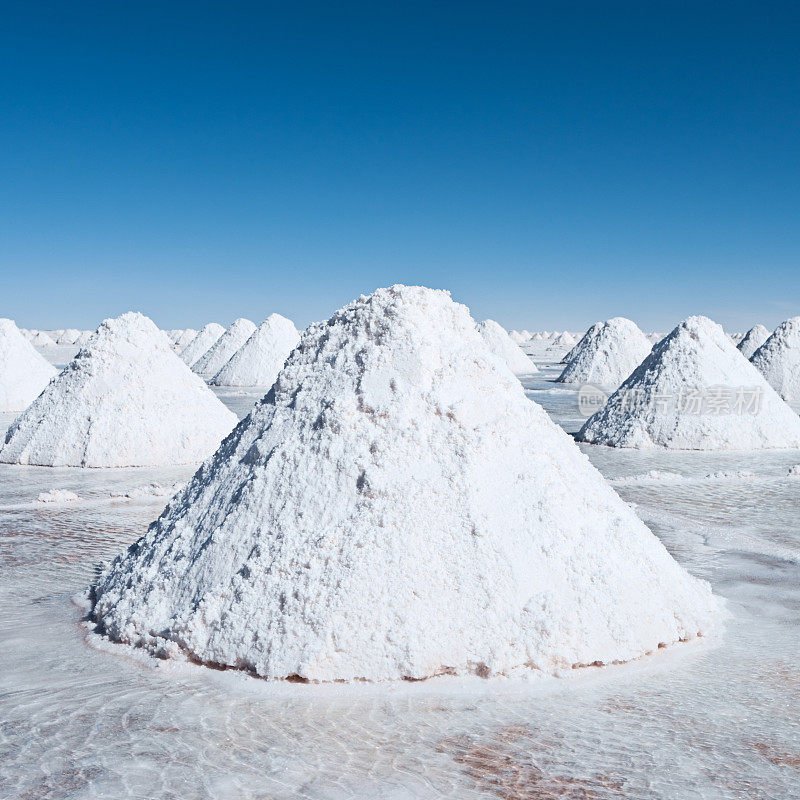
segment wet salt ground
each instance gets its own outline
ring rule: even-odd
[[[233,672],[149,660],[124,647],[87,645],[80,609],[70,600],[91,581],[97,565],[131,543],[160,511],[164,498],[113,499],[112,495],[154,482],[165,485],[189,478],[191,469],[109,471],[0,467],[0,798],[27,798],[437,798],[523,800],[626,798],[800,798],[800,478],[789,478],[787,468],[800,462],[800,452],[745,454],[641,453],[583,446],[584,450],[681,562],[727,599],[729,615],[723,635],[666,650],[632,665],[583,670],[566,679],[522,681],[441,680],[410,684],[339,686],[274,685]],[[547,382],[559,369],[553,365],[525,382],[529,394],[570,431],[580,426],[574,391]],[[35,504],[38,493],[54,488],[71,489],[83,499],[75,504]],[[242,416],[257,396],[219,391],[219,396]],[[680,475],[659,481],[645,476],[652,469]]]

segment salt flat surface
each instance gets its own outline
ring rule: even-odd
[[[93,579],[97,565],[134,541],[160,510],[164,498],[108,500],[152,482],[164,486],[190,478],[185,467],[104,471],[0,466],[0,796],[12,800],[28,798],[182,798],[315,798],[436,798],[522,800],[633,798],[787,800],[800,799],[800,622],[800,484],[787,471],[800,461],[800,452],[715,453],[630,451],[584,445],[580,446],[686,568],[711,582],[731,613],[722,639],[668,649],[629,666],[580,670],[572,678],[535,681],[460,679],[386,685],[324,686],[267,683],[242,674],[149,660],[115,645],[99,646],[81,625],[82,610],[70,601]],[[552,384],[560,366],[544,363],[542,373],[525,382],[527,392],[570,432],[580,427],[575,392]],[[34,503],[39,494],[57,489],[74,492],[84,503]],[[217,393],[241,417],[258,395]],[[680,480],[630,480],[654,470],[680,476]],[[726,472],[732,477],[710,480],[705,476]]]

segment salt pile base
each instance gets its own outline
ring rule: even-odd
[[[490,351],[503,360],[508,367],[513,373],[518,375],[538,372],[537,368],[531,360],[513,340],[501,325],[492,320],[488,319],[478,324],[478,330]]]
[[[0,412],[11,413],[23,411],[41,392],[57,372],[35,349],[10,319],[0,319]]]
[[[784,321],[755,353],[751,360],[753,364],[783,399],[790,401],[800,401],[800,317],[794,317]]]
[[[594,324],[571,352],[571,358],[556,382],[581,384],[586,383],[617,387],[621,384],[651,351],[651,345],[638,326],[629,319],[618,317]]]
[[[265,678],[321,680],[424,678],[441,674],[549,674],[572,666],[629,660],[710,629],[718,608],[707,584],[690,576],[616,494],[566,433],[526,397],[519,381],[485,345],[467,308],[453,302],[447,292],[397,285],[360,298],[304,333],[273,387],[139,541],[111,564],[92,589],[93,620],[112,639],[143,646],[153,653],[250,670]]]
[[[165,335],[146,317],[132,312],[104,322],[77,356],[10,427],[0,451],[0,462],[54,466],[108,467],[149,466],[195,463],[211,454],[234,425],[237,419],[173,352]]]
[[[278,314],[272,314],[265,320],[211,380],[211,384],[221,386],[272,386],[280,370],[283,366],[289,354],[299,342],[300,336],[292,321]]]
[[[748,331],[738,342],[737,347],[744,357],[750,359],[759,347],[765,343],[771,334],[766,327],[758,323]]]
[[[192,365],[192,370],[200,375],[211,377],[217,374],[228,361],[256,330],[255,324],[245,318],[238,318],[231,325],[208,350],[203,356]]]
[[[205,355],[214,344],[225,332],[225,328],[221,325],[217,323],[208,323],[201,330],[183,349],[180,353],[181,360],[191,367],[197,361]]]
[[[719,325],[705,317],[697,316],[686,319],[657,345],[652,352],[608,400],[603,408],[588,420],[577,437],[582,441],[621,447],[645,448],[657,446],[691,450],[739,450],[800,447],[800,419],[735,347]]]

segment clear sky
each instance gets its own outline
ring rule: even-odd
[[[800,4],[760,2],[381,3],[39,2],[4,4],[0,41],[0,313],[27,327],[94,327],[102,318],[135,308],[168,328],[283,312],[301,325],[323,317],[359,294],[396,281],[448,288],[480,318],[491,316],[508,327],[583,329],[597,319],[625,314],[647,329],[667,330],[688,313],[706,313],[735,330],[800,314]]]

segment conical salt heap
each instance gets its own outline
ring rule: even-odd
[[[105,321],[74,359],[10,427],[0,451],[0,462],[52,466],[109,467],[148,466],[195,463],[210,455],[236,423],[236,418],[173,352],[166,337],[147,317],[135,312]]]
[[[57,372],[34,348],[20,331],[12,320],[0,318],[0,413],[13,413],[23,411],[41,392]]]
[[[685,320],[653,348],[652,352],[608,400],[604,407],[587,421],[577,437],[583,441],[620,447],[645,448],[657,446],[690,450],[741,450],[800,447],[800,419],[729,340],[721,327],[706,317],[696,316]]]
[[[510,337],[503,327],[490,318],[478,324],[477,328],[484,340],[490,351],[503,360],[514,374],[518,375],[535,373],[539,371],[532,361]]]
[[[198,331],[194,329],[188,328],[178,332],[178,334],[173,341],[173,349],[178,353],[182,352],[194,339],[198,333]]]
[[[761,324],[757,324],[749,330],[739,342],[737,348],[745,358],[750,359],[758,349],[762,345],[766,342],[770,335],[769,330]]]
[[[574,336],[569,331],[563,331],[553,337],[550,347],[553,349],[562,348],[572,348],[576,343]]]
[[[643,360],[651,351],[651,345],[645,336],[635,323],[623,317],[616,317],[592,326],[572,351],[572,356],[556,382],[584,384],[588,383],[617,388]]]
[[[31,344],[37,347],[54,347],[56,343],[45,331],[38,331],[30,340]]]
[[[191,367],[204,356],[225,332],[225,328],[221,325],[217,323],[207,323],[200,331],[180,352],[180,357],[182,361]]]
[[[74,344],[82,332],[77,329],[65,329],[60,335],[57,340],[57,345],[70,345]]]
[[[228,361],[256,330],[254,323],[244,318],[238,318],[231,325],[208,350],[203,356],[192,365],[192,370],[201,376],[212,377],[217,374]]]
[[[751,359],[752,363],[785,401],[800,401],[800,317],[793,317],[783,322],[754,354]]]
[[[485,346],[466,307],[452,302],[447,292],[397,285],[360,298],[304,333],[273,387],[139,541],[109,567],[92,590],[93,618],[112,639],[144,646],[153,653],[251,670],[263,677],[327,680],[424,678],[442,673],[521,674],[631,659],[710,629],[718,606],[707,585],[686,573],[546,413],[527,399],[518,380]]]
[[[221,386],[272,386],[287,358],[299,341],[300,335],[291,320],[278,314],[271,314],[256,330],[214,377],[210,384]]]

